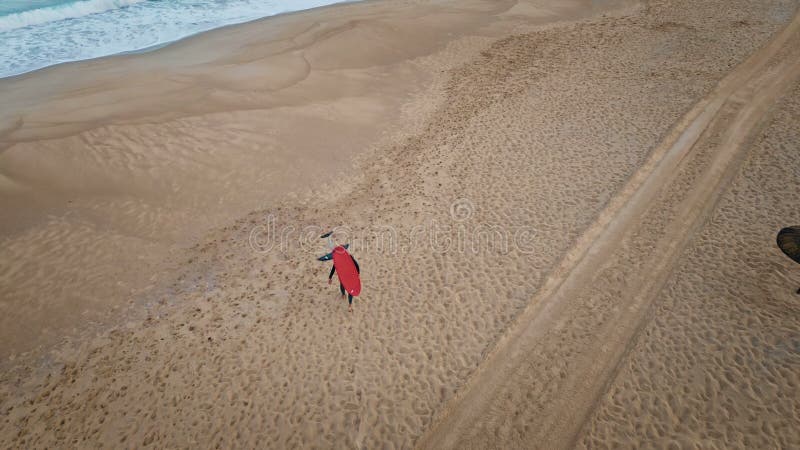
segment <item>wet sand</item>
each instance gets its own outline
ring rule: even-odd
[[[603,12],[586,3],[554,8],[542,3],[373,3],[339,6],[221,30],[155,52],[67,66],[9,81],[15,109],[4,108],[1,160],[3,203],[20,213],[3,222],[2,275],[6,363],[0,381],[0,443],[5,447],[95,446],[337,448],[560,448],[681,443],[725,447],[793,443],[796,377],[796,268],[772,246],[767,227],[799,220],[791,195],[800,179],[786,158],[796,152],[794,100],[777,101],[791,91],[797,34],[763,50],[794,17],[794,2],[662,2]],[[365,289],[350,315],[336,288],[325,284],[328,266],[313,259],[326,251],[323,241],[298,238],[337,225],[361,264]],[[749,264],[715,264],[707,252],[745,252]],[[740,248],[719,246],[720,230],[744,226]],[[761,422],[727,418],[736,406],[759,413]],[[262,232],[296,230],[269,249]],[[67,330],[89,318],[99,323],[89,335]],[[685,376],[702,359],[707,384]],[[725,384],[730,360],[742,384]],[[733,302],[742,291],[766,306]],[[292,36],[270,41],[265,26],[284,22],[268,30]],[[64,280],[80,294],[71,299],[62,293]],[[341,149],[334,161],[320,144]],[[765,224],[762,201],[775,206]],[[653,250],[669,256],[653,263]]]

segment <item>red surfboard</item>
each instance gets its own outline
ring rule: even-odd
[[[361,290],[361,286],[360,277],[355,265],[352,257],[343,246],[337,246],[332,250],[333,262],[339,280],[347,292],[355,297],[359,295]]]

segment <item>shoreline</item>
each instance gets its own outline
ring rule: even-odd
[[[0,77],[0,83],[3,80],[22,77],[53,68],[77,63],[90,62],[107,58],[111,58],[132,55],[139,55],[153,52],[177,43],[200,36],[201,35],[230,27],[240,26],[272,18],[322,9],[339,5],[343,5],[365,1],[382,1],[380,0],[346,0],[336,3],[306,9],[283,12],[270,15],[241,22],[227,24],[207,30],[194,33],[174,40],[145,47],[140,49],[128,50],[106,55],[90,58],[56,63],[21,73],[7,76]]]

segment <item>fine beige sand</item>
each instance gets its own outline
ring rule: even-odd
[[[422,448],[568,448],[579,444],[591,448],[647,447],[690,448],[792,448],[798,445],[796,406],[798,317],[791,262],[775,248],[774,238],[782,223],[798,221],[797,202],[791,198],[800,186],[797,168],[788,162],[796,152],[796,109],[785,110],[759,139],[769,136],[784,145],[757,168],[740,163],[751,152],[750,144],[770,117],[776,101],[785,95],[795,102],[793,87],[800,85],[800,14],[773,39],[738,66],[684,116],[553,271],[533,301],[456,399],[442,411],[440,421],[426,433]],[[702,262],[687,268],[683,286],[692,291],[680,300],[667,300],[671,286],[665,282],[681,276],[683,251],[693,243]],[[617,374],[634,346],[647,346],[649,359],[634,366],[638,373],[633,380]],[[738,193],[738,183],[729,184],[737,174],[756,185],[750,193]],[[670,303],[679,318],[666,325],[671,313],[655,309]],[[597,402],[614,379],[608,406]],[[736,197],[733,206],[720,199],[723,193]],[[781,354],[768,363],[757,355]],[[742,306],[742,296],[759,306]],[[601,417],[587,425],[587,417],[602,413]],[[654,332],[651,317],[663,326]],[[759,275],[754,267],[767,266]]]
[[[0,309],[0,356],[5,357],[45,346],[112,318],[136,313],[123,310],[175,276],[186,256],[180,250],[199,241],[207,230],[226,225],[252,211],[284,202],[288,195],[307,196],[314,190],[330,190],[326,183],[338,173],[353,176],[352,158],[389,145],[410,134],[437,105],[444,71],[476,54],[492,41],[511,32],[561,20],[572,20],[628,5],[623,1],[596,6],[590,2],[440,1],[400,2],[379,0],[337,6],[277,17],[203,34],[152,53],[114,57],[56,67],[0,82],[0,207],[4,212],[0,227],[0,284],[4,293]]]
[[[800,448],[798,389],[800,385],[800,334],[798,330],[800,303],[791,288],[797,285],[797,265],[781,254],[770,237],[788,221],[800,221],[797,201],[786,201],[800,191],[800,166],[796,162],[800,140],[797,124],[800,117],[800,84],[796,81],[776,109],[771,121],[747,148],[742,166],[705,226],[679,260],[664,289],[659,294],[636,343],[587,423],[579,445],[586,448],[654,445],[677,448],[694,446],[728,448]]]
[[[377,0],[293,14],[219,30],[152,52],[67,65],[0,82],[1,331],[0,444],[3,448],[79,447],[132,448],[529,448],[612,447],[792,448],[798,446],[799,270],[773,246],[778,228],[800,222],[797,126],[800,95],[800,23],[793,0],[620,2],[468,1],[393,2]],[[335,226],[361,264],[364,289],[352,312],[325,279],[330,266],[313,259],[327,251],[315,234]],[[285,236],[270,242],[268,232]]]
[[[0,280],[4,293],[0,309],[1,356],[5,357],[50,344],[87,326],[125,313],[120,311],[172,276],[183,263],[180,249],[197,242],[208,229],[228,224],[251,211],[280,203],[289,194],[302,196],[315,189],[328,190],[326,183],[339,172],[351,175],[352,156],[398,141],[398,133],[409,134],[436,104],[431,93],[443,71],[479,51],[495,38],[517,28],[590,15],[600,9],[583,2],[492,2],[482,0],[418,2],[370,1],[287,15],[207,33],[153,53],[115,57],[57,67],[0,82],[0,206],[3,210]]]
[[[588,448],[650,445],[681,447],[693,445],[735,448],[800,448],[798,393],[800,382],[800,304],[790,288],[797,283],[797,266],[781,254],[770,237],[789,220],[800,220],[796,201],[786,201],[800,192],[800,167],[796,162],[800,140],[797,124],[800,113],[800,84],[796,81],[776,107],[769,122],[749,146],[741,169],[721,199],[708,223],[698,233],[655,302],[641,335],[586,425],[580,444]]]

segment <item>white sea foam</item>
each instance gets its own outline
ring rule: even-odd
[[[30,10],[4,16],[0,16],[0,32],[6,31],[63,20],[78,18],[89,15],[129,6],[147,0],[85,0],[72,3],[68,3]]]
[[[0,16],[0,77],[13,76],[56,64],[145,49],[172,42],[191,35],[227,25],[244,22],[285,12],[302,10],[349,0],[161,0],[157,1],[139,0],[81,0],[76,2],[41,8]],[[22,15],[26,15],[27,25],[18,28]],[[94,5],[99,12],[89,13],[89,7],[80,5]],[[61,17],[45,11],[61,11]],[[79,16],[79,10],[87,13]],[[112,9],[100,10],[115,5]]]

